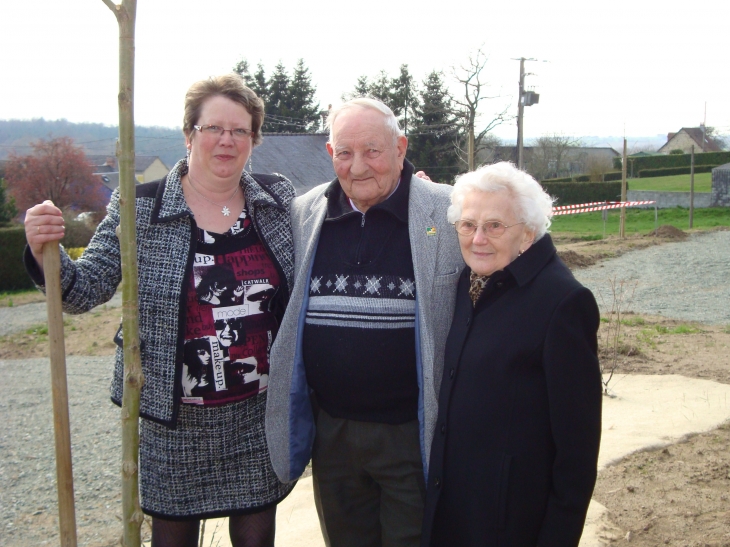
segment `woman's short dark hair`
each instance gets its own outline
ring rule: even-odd
[[[188,90],[185,97],[183,128],[183,133],[190,139],[194,130],[193,126],[198,124],[203,104],[207,99],[217,96],[222,96],[243,106],[252,117],[253,146],[256,146],[262,142],[261,129],[264,119],[264,105],[262,100],[248,87],[244,83],[242,78],[238,74],[233,73],[224,75],[211,77],[194,83]]]

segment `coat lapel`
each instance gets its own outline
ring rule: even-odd
[[[436,232],[436,223],[434,217],[434,203],[428,199],[429,194],[423,187],[427,183],[414,176],[411,180],[408,211],[409,237],[411,244],[417,294],[428,301],[432,295],[438,247],[438,238]]]

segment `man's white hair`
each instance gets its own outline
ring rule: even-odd
[[[331,109],[328,115],[326,123],[326,128],[330,135],[329,142],[332,143],[332,129],[336,119],[341,113],[354,108],[369,109],[378,111],[384,115],[384,120],[386,128],[392,133],[394,142],[400,136],[404,135],[393,112],[389,107],[379,100],[368,97],[359,97],[350,100],[338,106]]]
[[[539,240],[549,229],[553,212],[553,205],[554,199],[546,193],[538,182],[527,173],[518,169],[511,162],[501,162],[485,166],[457,177],[451,197],[451,204],[447,212],[448,222],[453,223],[461,218],[462,210],[465,197],[468,193],[474,190],[491,193],[498,192],[505,192],[510,196],[515,217],[535,233],[535,241]]]

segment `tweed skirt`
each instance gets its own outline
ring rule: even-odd
[[[278,480],[271,465],[265,437],[264,421],[266,392],[245,400],[217,407],[203,407],[181,404],[176,429],[171,429],[150,420],[140,420],[140,483],[141,505],[144,512],[155,517],[174,519],[212,518],[245,514],[263,510],[281,501],[294,488],[294,483],[284,484]]]

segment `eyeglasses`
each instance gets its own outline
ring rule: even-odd
[[[497,238],[501,237],[508,228],[525,223],[523,222],[516,223],[512,225],[505,225],[504,223],[497,221],[488,221],[480,225],[474,221],[466,219],[462,219],[454,222],[454,227],[459,234],[466,236],[471,236],[475,234],[480,226],[488,237]]]
[[[194,129],[208,136],[215,137],[222,137],[226,131],[230,132],[232,138],[237,141],[242,141],[252,135],[253,131],[249,129],[241,128],[226,129],[216,125],[194,125]]]

